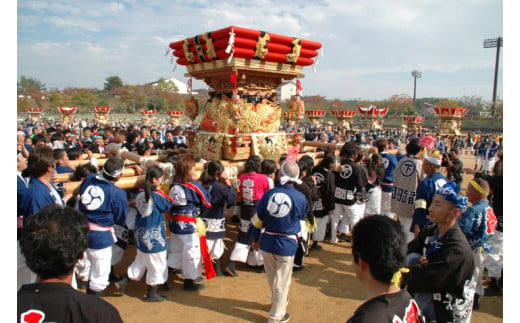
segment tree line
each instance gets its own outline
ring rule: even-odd
[[[118,113],[133,113],[142,109],[154,109],[159,111],[184,110],[184,103],[188,95],[179,93],[177,86],[172,82],[162,78],[155,82],[139,85],[126,84],[119,76],[108,76],[105,80],[103,89],[67,87],[63,89],[47,89],[45,83],[35,78],[23,76],[17,82],[17,112],[27,112],[29,108],[41,108],[44,112],[57,113],[56,107],[77,107],[78,112],[91,112],[94,106],[110,106],[112,111]],[[435,106],[468,108],[467,116],[478,117],[486,104],[480,96],[465,96],[456,99],[442,98],[416,98],[417,112],[414,108],[413,98],[405,94],[396,94],[385,100],[374,100],[352,99],[348,100],[332,99],[317,95],[302,97],[306,109],[335,110],[357,110],[357,106],[367,107],[373,104],[379,108],[390,106],[389,116],[396,116],[431,113],[431,108]],[[195,90],[194,96],[199,102],[199,106],[203,106],[208,98],[207,90]],[[502,110],[502,101],[497,104],[499,116]],[[287,109],[289,102],[282,102],[282,108]]]

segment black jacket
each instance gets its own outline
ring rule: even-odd
[[[425,227],[414,240],[408,243],[408,254],[415,253],[423,255],[425,249],[429,259],[428,263],[409,266],[410,272],[403,276],[403,282],[412,296],[416,292],[433,294],[433,298],[436,318],[440,322],[449,322],[460,316],[471,315],[473,291],[467,291],[475,287],[470,284],[475,267],[473,255],[469,243],[457,223],[437,240],[438,249],[433,252],[432,236],[439,234],[437,225]],[[465,295],[470,295],[469,300]]]

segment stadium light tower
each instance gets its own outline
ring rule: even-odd
[[[492,114],[494,118],[496,115],[496,99],[497,79],[498,73],[499,59],[500,47],[504,46],[503,45],[503,40],[502,36],[497,38],[484,40],[483,47],[486,48],[497,48],[496,55],[495,67],[494,84],[493,90],[492,107]]]
[[[422,77],[422,72],[415,70],[411,72],[412,77],[414,77],[414,97],[413,95],[414,111],[416,111],[417,110],[416,105],[416,79]]]

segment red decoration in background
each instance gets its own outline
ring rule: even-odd
[[[102,107],[104,106],[95,106],[95,110],[98,112],[104,111],[108,112],[110,109],[110,107],[108,106]]]
[[[233,83],[234,83],[234,93],[237,93],[237,75],[234,71],[231,75],[230,81]]]
[[[296,96],[300,96],[302,89],[301,82],[302,81],[298,80],[296,82]]]
[[[190,78],[187,82],[187,92],[190,97],[192,96],[192,78]]]

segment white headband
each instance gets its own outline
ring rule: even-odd
[[[281,170],[282,177],[280,179],[280,183],[283,185],[290,181],[294,182],[297,184],[302,184],[302,181],[298,178],[299,176],[299,167],[295,177],[291,177],[285,174],[283,165],[286,163],[282,164],[280,171]]]
[[[124,163],[123,166],[121,169],[113,171],[112,173],[107,172],[105,168],[103,168],[103,173],[113,178],[116,178],[122,174],[124,169]]]

